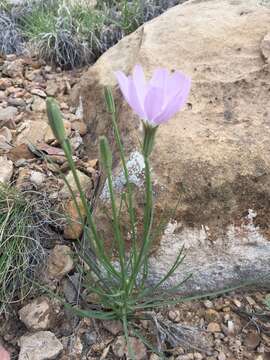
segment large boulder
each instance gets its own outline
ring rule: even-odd
[[[270,241],[269,225],[270,203],[270,96],[269,37],[270,9],[259,4],[258,0],[195,0],[175,7],[145,25],[110,49],[84,75],[74,91],[74,100],[80,107],[89,130],[87,145],[92,156],[97,151],[98,137],[104,133],[108,136],[113,147],[115,147],[110,119],[106,113],[103,92],[104,86],[109,85],[114,89],[119,115],[119,124],[125,146],[128,152],[133,181],[140,188],[142,183],[143,163],[138,152],[139,121],[120,95],[113,72],[120,69],[128,74],[136,63],[141,63],[149,77],[156,67],[165,67],[171,70],[180,69],[192,77],[192,89],[187,106],[168,123],[159,127],[152,159],[155,184],[154,189],[158,216],[172,208],[179,198],[180,203],[160,242],[152,262],[152,279],[157,280],[173,261],[179,248],[184,244],[188,251],[185,263],[172,280],[174,282],[189,272],[194,272],[193,279],[186,284],[188,291],[209,291],[256,278],[266,280],[263,276],[270,273]],[[115,182],[120,190],[123,178],[115,162]]]

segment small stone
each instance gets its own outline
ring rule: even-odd
[[[206,308],[209,309],[213,308],[214,307],[213,302],[209,300],[205,300],[203,303]]]
[[[7,76],[11,78],[22,78],[23,76],[23,65],[22,60],[18,59],[10,62],[9,61],[5,61],[2,67],[2,74]]]
[[[40,331],[33,334],[22,336],[19,340],[20,351],[18,360],[47,360],[56,359],[58,355],[62,352],[63,346],[53,333],[49,331]]]
[[[22,108],[26,106],[26,105],[25,101],[21,98],[19,98],[9,97],[8,100],[8,104],[11,106],[17,107],[21,107]]]
[[[228,334],[229,335],[233,335],[235,333],[235,329],[234,322],[231,320],[229,320],[227,324]]]
[[[239,308],[243,305],[242,304],[238,299],[233,299],[233,303]]]
[[[178,323],[176,322],[180,322],[181,318],[180,317],[180,312],[177,310],[170,310],[168,314],[168,318],[172,321]]]
[[[85,192],[90,191],[88,190],[92,188],[92,179],[88,176],[86,175],[82,172],[78,170],[77,169],[77,174],[83,191]],[[66,177],[66,179],[70,185],[71,188],[76,195],[80,195],[79,194],[73,175],[71,171],[69,171]],[[64,186],[61,190],[60,193],[63,198],[68,198],[70,197],[70,193],[68,188],[65,184]]]
[[[0,182],[4,183],[8,183],[10,180],[13,174],[13,162],[5,157],[1,155],[0,160]]]
[[[270,33],[267,33],[261,42],[261,51],[263,56],[268,63],[270,59]]]
[[[8,150],[12,149],[12,145],[10,144],[12,140],[12,135],[10,129],[6,127],[2,127],[0,130],[0,149],[3,150]]]
[[[255,306],[256,304],[255,300],[249,296],[247,296],[246,299],[250,306]]]
[[[65,102],[61,102],[63,103],[59,103],[61,104],[59,105],[61,110],[69,110],[69,108],[68,104],[65,103]]]
[[[48,127],[48,128],[45,134],[45,141],[47,144],[51,144],[52,143],[58,144],[58,141],[57,141],[51,128],[52,127]],[[71,133],[71,125],[69,121],[64,121],[64,126],[66,133],[66,134],[68,137]]]
[[[54,319],[52,305],[49,299],[44,297],[45,298],[40,298],[36,299],[30,303],[19,310],[19,315],[20,319],[26,326],[30,331],[45,330],[49,329],[54,324]]]
[[[18,112],[17,108],[12,106],[9,106],[5,108],[0,108],[0,124],[1,122],[3,123],[8,122],[10,120],[14,120]]]
[[[45,112],[46,108],[46,101],[42,98],[38,96],[34,96],[32,106],[32,111],[37,112]]]
[[[76,120],[78,121],[73,121],[71,125],[71,127],[73,130],[77,130],[81,136],[83,136],[87,134],[87,127],[85,123],[81,120]]]
[[[218,356],[218,360],[226,360],[226,356],[225,353],[221,352],[220,352]]]
[[[50,254],[48,260],[47,266],[48,276],[51,278],[61,278],[72,270],[74,266],[73,260],[71,255],[72,253],[71,249],[68,246],[64,245],[56,245]]]
[[[44,183],[45,179],[45,175],[43,173],[36,171],[32,171],[30,175],[30,181],[37,186],[40,186]]]
[[[131,348],[136,356],[136,360],[143,360],[147,358],[147,351],[145,345],[138,339],[134,337],[130,337],[129,339]],[[116,357],[120,358],[126,355],[127,359],[130,359],[128,355],[128,350],[125,338],[124,336],[118,336],[116,340],[112,347],[113,353],[114,353]]]
[[[112,334],[114,335],[118,335],[119,333],[123,331],[123,326],[121,321],[117,320],[112,320],[110,321],[103,321],[103,327]]]
[[[159,356],[155,354],[151,354],[149,360],[158,360],[161,358]]]
[[[214,333],[221,332],[221,328],[219,324],[215,322],[211,322],[208,324],[207,331],[210,332]]]
[[[9,87],[12,86],[12,82],[11,79],[7,78],[0,78],[0,90],[5,90]]]
[[[212,309],[207,309],[205,313],[205,320],[208,322],[216,322],[220,320],[220,315],[216,310]]]
[[[74,240],[79,239],[83,231],[84,226],[83,222],[86,217],[86,210],[84,206],[80,197],[77,197],[77,203],[79,207],[81,215],[82,215],[83,219],[81,219],[77,210],[77,208],[73,199],[68,201],[65,207],[65,214],[69,220],[65,226],[64,229],[64,237],[67,239]]]
[[[35,88],[36,89],[32,89],[31,92],[31,94],[36,95],[40,97],[45,99],[47,96],[45,92],[43,90]]]
[[[259,345],[261,341],[261,338],[258,332],[250,331],[247,335],[244,340],[244,345],[250,350],[255,350]]]
[[[56,81],[54,80],[48,80],[46,88],[46,93],[48,96],[52,96],[53,97],[57,95],[58,95],[59,91],[59,87]]]

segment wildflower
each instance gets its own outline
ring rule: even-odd
[[[190,90],[191,80],[188,76],[178,71],[170,74],[168,70],[160,68],[155,71],[151,80],[147,83],[145,79],[143,70],[140,65],[136,65],[131,76],[127,77],[123,72],[119,71],[116,72],[116,76],[122,93],[128,103],[137,115],[143,120],[144,124],[149,126],[154,127],[166,122],[178,112],[185,105]]]

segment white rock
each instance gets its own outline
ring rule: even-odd
[[[11,178],[13,173],[13,163],[12,161],[7,159],[6,157],[2,156],[0,158],[0,182],[8,183]]]
[[[46,331],[41,331],[36,333],[23,336],[19,339],[20,351],[18,360],[46,360],[55,359],[60,354],[63,349],[63,345],[61,343],[52,332]]]
[[[34,184],[38,186],[42,185],[42,183],[43,183],[45,179],[45,175],[43,173],[36,171],[32,171],[30,177],[30,181]]]

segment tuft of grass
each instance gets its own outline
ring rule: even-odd
[[[48,205],[45,200],[40,194],[21,192],[14,188],[0,183],[0,313],[7,310],[9,305],[26,297],[31,290],[31,280],[42,263],[44,256],[44,251],[41,245],[49,235],[48,227],[51,223],[48,209]]]
[[[1,10],[1,5],[0,7],[0,55],[13,54],[13,53],[20,54],[23,52],[23,39],[20,33],[20,31],[16,23],[12,17],[8,15],[7,11]]]
[[[82,66],[94,62],[101,54],[114,45],[126,35],[136,30],[139,26],[164,12],[168,8],[184,1],[182,0],[99,0],[95,9],[87,1],[81,0],[76,1],[64,0],[26,0],[20,5],[11,7],[7,0],[0,0],[0,51],[2,46],[2,54],[21,52],[22,43],[30,45],[30,49],[36,53],[47,62],[51,63],[66,69]]]

